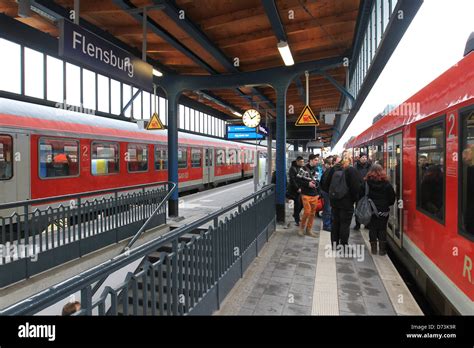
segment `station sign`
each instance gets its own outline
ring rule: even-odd
[[[248,127],[243,125],[227,125],[226,128],[226,139],[231,140],[251,140],[262,139],[265,137],[261,134],[257,133],[257,129],[255,128]]]
[[[119,47],[89,31],[65,19],[59,21],[60,34],[59,43],[59,55],[67,60],[89,68],[94,71],[130,84],[150,92],[152,91],[153,75],[153,67],[149,64]]]
[[[297,126],[319,126],[319,122],[316,117],[315,115],[309,106],[310,105],[306,105],[297,120],[295,124]]]

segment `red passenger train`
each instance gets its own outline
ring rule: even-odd
[[[0,203],[51,197],[62,195],[166,181],[168,176],[167,130],[153,131],[139,130],[136,124],[58,109],[0,98]],[[253,166],[256,161],[256,146],[179,132],[178,169],[180,191],[196,189],[253,176]],[[266,152],[266,147],[258,146],[259,151]],[[1,217],[8,213],[0,210]]]
[[[399,203],[391,209],[388,230],[391,249],[406,265],[431,304],[443,314],[474,314],[474,106],[474,52],[467,47],[465,57],[455,65],[346,145],[355,157],[361,151],[370,153],[373,159],[384,165],[396,190]]]

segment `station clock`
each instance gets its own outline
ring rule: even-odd
[[[254,109],[249,109],[247,110],[246,110],[242,117],[242,120],[245,126],[252,128],[253,128],[257,127],[260,123],[261,119],[261,116],[258,110]]]

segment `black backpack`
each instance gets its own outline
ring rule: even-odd
[[[347,187],[346,179],[345,170],[339,170],[335,171],[332,177],[329,190],[329,196],[331,200],[339,200],[341,199],[348,194],[349,190],[348,185]]]

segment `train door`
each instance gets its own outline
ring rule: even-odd
[[[30,140],[29,135],[18,133],[4,133],[0,132],[0,203],[12,202],[26,200],[30,198],[30,160],[29,151]],[[10,215],[15,211],[11,209],[7,211],[0,211],[0,215],[5,217]],[[23,211],[18,211],[18,213],[23,213]]]
[[[204,159],[203,176],[203,183],[205,184],[212,183],[214,180],[214,150],[211,148],[206,148],[204,149],[205,155],[204,154],[205,161]]]
[[[403,193],[402,182],[403,165],[402,158],[402,132],[388,137],[387,142],[387,146],[388,162],[387,167],[389,176],[396,193],[396,203],[391,207],[388,225],[388,232],[399,247],[402,247],[403,235],[403,200],[402,191]]]

